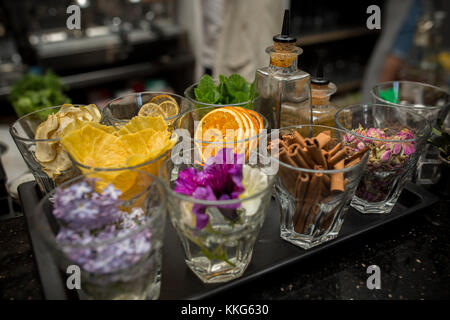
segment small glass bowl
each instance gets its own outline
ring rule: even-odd
[[[160,95],[168,95],[176,101],[180,110],[178,114],[164,119],[170,127],[180,114],[187,112],[193,108],[193,104],[187,99],[176,94],[164,92],[141,92],[130,94],[116,98],[106,104],[102,111],[102,123],[118,127],[125,125],[129,120],[138,115],[139,111],[143,105],[150,102],[151,99]]]
[[[370,105],[358,105],[342,108],[335,114],[335,120],[337,127],[347,132],[346,142],[358,143],[363,141],[372,149],[367,164],[351,205],[360,212],[366,214],[378,213],[383,214],[389,214],[396,203],[404,186],[416,168],[417,161],[424,148],[426,140],[429,136],[431,129],[429,123],[425,118],[406,107],[374,104]],[[388,139],[367,137],[354,132],[360,125],[365,129],[375,128],[392,130],[393,135],[404,129],[410,130],[414,137],[406,139]],[[405,154],[404,148],[411,148],[413,153]]]
[[[89,224],[85,220],[84,225],[96,225],[95,229],[87,231],[85,226],[80,230],[80,224],[55,214],[56,200],[60,209],[65,200],[60,192],[71,187],[77,189],[77,192],[87,192],[78,184],[93,185],[97,192],[110,182],[103,181],[96,174],[88,173],[67,181],[45,196],[40,202],[31,218],[34,219],[39,234],[63,274],[71,270],[73,278],[76,274],[72,272],[78,268],[80,277],[78,283],[82,292],[88,299],[123,299],[127,300],[148,299],[157,299],[160,293],[163,238],[167,200],[163,184],[157,177],[138,170],[125,170],[125,175],[134,177],[133,196],[123,194],[118,197],[120,203],[112,204],[110,198],[101,203],[102,195],[97,198],[95,208],[101,208],[97,215],[92,214],[91,206],[77,207],[78,211],[85,209],[90,213],[83,218],[89,217]],[[112,207],[132,216],[118,226],[116,222],[104,220],[112,215]],[[104,236],[114,227],[129,231],[114,236],[100,237],[101,232],[105,232]],[[75,193],[71,190],[65,194],[73,198],[67,205],[67,212],[74,209],[70,204],[80,202]],[[140,216],[133,226],[132,220],[137,212]],[[108,210],[108,216],[101,215],[101,210]],[[115,188],[123,188],[121,184],[113,184]],[[74,279],[73,284],[77,283]]]
[[[342,169],[324,170],[319,170],[297,167],[282,161],[277,153],[272,150],[271,159],[278,164],[278,181],[275,187],[275,193],[281,208],[280,237],[285,240],[304,249],[308,249],[336,238],[340,231],[349,205],[360,179],[368,156],[367,152],[357,164]],[[344,130],[318,125],[299,125],[279,129],[278,135],[272,136],[272,140],[277,137],[292,134],[296,131],[304,137],[312,137],[323,131],[329,131],[331,136],[334,140],[331,148],[340,143],[345,148],[346,144],[342,138],[347,134]]]
[[[58,112],[62,106],[56,106],[41,109],[21,117],[11,125],[9,130],[12,137],[25,162],[33,175],[41,191],[45,194],[52,190],[58,185],[80,174],[79,170],[73,166],[67,154],[60,143],[60,139],[35,139],[35,132],[37,128],[42,122],[46,121],[49,115]],[[54,160],[47,162],[41,162],[37,160],[35,153],[37,144],[49,144],[56,145],[57,152]],[[75,105],[79,107],[84,105]]]
[[[194,168],[199,171],[203,169],[203,165],[195,164],[191,161],[180,163],[167,159],[161,168],[160,177],[164,182],[168,196],[168,208],[171,221],[184,248],[186,265],[205,283],[215,283],[228,282],[241,276],[245,271],[252,258],[253,248],[266,216],[266,212],[269,204],[275,177],[266,166],[260,163],[256,164],[244,164],[243,170],[250,170],[255,167],[267,177],[267,184],[258,192],[248,197],[219,201],[209,201],[196,199],[191,196],[181,194],[174,191],[175,185],[179,172],[188,168]],[[194,212],[195,205],[204,207],[209,218],[208,224],[204,228],[198,229]],[[183,153],[187,153],[192,160],[195,149],[180,151],[179,159],[187,159]]]

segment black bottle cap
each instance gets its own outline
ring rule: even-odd
[[[324,78],[324,74],[323,63],[322,59],[320,59],[318,64],[315,77],[311,79],[311,83],[319,85],[327,85],[331,82],[328,79]]]
[[[290,26],[289,9],[286,9],[284,13],[283,23],[282,27],[282,31],[281,34],[273,36],[273,41],[281,43],[294,43],[296,42],[296,38],[290,36]]]

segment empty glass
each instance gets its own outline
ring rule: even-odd
[[[357,144],[362,141],[370,147],[370,154],[366,167],[351,205],[362,213],[380,213],[387,214],[391,212],[405,184],[416,167],[417,161],[424,148],[426,140],[429,136],[431,129],[427,119],[406,107],[372,104],[374,105],[358,105],[342,108],[335,114],[335,120],[337,127],[347,131],[348,135],[344,138],[348,143]]]
[[[124,174],[128,177],[128,183],[104,181],[95,174],[88,173],[68,181],[58,187],[41,200],[32,217],[38,227],[39,235],[43,240],[64,275],[71,268],[73,284],[79,282],[82,292],[90,299],[157,299],[160,294],[163,235],[167,200],[163,185],[157,177],[138,170],[124,170]],[[79,268],[80,278],[76,280],[73,271]]]
[[[438,118],[444,120],[450,108],[450,96],[448,92],[440,88],[425,83],[406,81],[395,81],[391,82],[381,83],[377,85],[371,90],[372,100],[373,103],[387,104],[394,106],[403,106],[411,108],[411,110],[423,116],[430,121],[430,125],[435,125]],[[434,146],[426,145],[425,150],[421,155],[418,161],[417,170],[417,182],[423,184],[435,184],[439,179],[439,168],[440,162],[438,157],[439,151]]]

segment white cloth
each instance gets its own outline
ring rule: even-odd
[[[214,78],[218,78],[219,73],[228,76],[234,73],[240,74],[248,81],[253,81],[255,76],[255,70],[269,64],[269,57],[265,50],[265,48],[273,44],[273,36],[280,33],[284,11],[286,5],[286,1],[262,0],[226,0],[224,11],[224,19],[221,36],[218,43],[216,60],[213,74]]]

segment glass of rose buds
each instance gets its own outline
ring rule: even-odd
[[[279,164],[278,173],[278,181],[275,188],[275,192],[281,208],[281,219],[280,232],[281,238],[302,248],[308,249],[337,237],[342,225],[349,205],[361,177],[368,156],[364,143],[356,148],[344,142],[345,131],[331,127],[316,125],[299,125],[279,129],[277,134],[271,133],[271,140],[268,146],[271,158]]]
[[[430,134],[431,128],[429,122],[422,116],[407,107],[373,104],[369,105],[356,105],[340,109],[335,116],[335,121],[338,127],[348,132],[343,138],[346,143],[354,147],[365,144],[370,152],[367,164],[351,205],[361,213],[368,214],[376,213],[383,214],[389,214],[396,203],[406,183],[412,175],[416,167],[419,156],[423,153],[426,140]]]
[[[89,299],[123,299],[127,300],[146,299],[157,299],[160,293],[162,252],[166,205],[166,197],[163,185],[157,177],[143,171],[135,170],[124,170],[127,180],[120,179],[103,181],[97,174],[87,173],[66,182],[42,199],[32,217],[38,227],[39,235],[48,247],[53,258],[65,275],[68,266],[77,266],[81,272],[79,282],[83,295]]]

